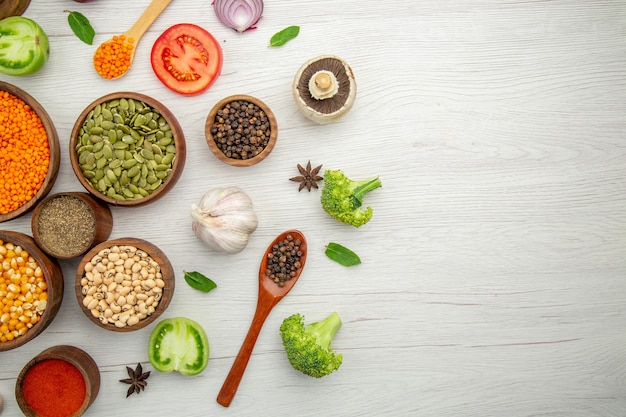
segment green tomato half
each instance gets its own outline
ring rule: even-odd
[[[188,318],[179,317],[166,319],[159,322],[153,330],[149,339],[148,352],[149,359],[153,367],[160,372],[171,372],[176,371],[185,376],[191,376],[199,374],[206,368],[209,358],[209,343],[205,331],[198,323]]]
[[[49,43],[47,35],[39,25],[34,21],[28,18],[21,16],[12,16],[4,19],[0,20],[0,72],[8,75],[19,76],[31,74],[40,70],[48,60],[49,54]]]

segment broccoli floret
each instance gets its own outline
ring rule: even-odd
[[[342,365],[342,356],[329,347],[336,332],[343,325],[338,313],[334,312],[322,321],[309,324],[305,324],[303,315],[296,313],[286,318],[280,326],[280,332],[288,359],[293,368],[311,377],[320,378],[337,370]]]
[[[383,185],[378,177],[360,181],[354,181],[345,176],[342,170],[325,170],[324,175],[324,184],[321,194],[321,203],[324,210],[330,215],[337,220],[355,227],[360,227],[366,223],[371,219],[373,212],[372,207],[361,208],[365,194]]]

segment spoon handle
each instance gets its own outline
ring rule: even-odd
[[[126,33],[127,37],[131,37],[135,39],[136,43],[142,37],[145,32],[156,19],[173,0],[153,0],[144,11],[137,21],[134,24]]]
[[[223,406],[228,407],[234,397],[250,358],[255,344],[264,322],[272,309],[278,300],[274,302],[265,302],[259,298],[255,314],[247,334],[244,340],[237,356],[225,380],[217,397],[217,402]],[[262,293],[258,295],[262,298]]]

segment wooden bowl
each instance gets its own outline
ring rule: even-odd
[[[41,415],[41,410],[37,411],[29,401],[33,401],[29,390],[25,392],[25,382],[28,372],[32,370],[35,365],[46,366],[44,361],[53,360],[62,360],[72,366],[79,371],[85,384],[84,400],[77,410],[68,417],[75,417],[82,416],[96,398],[98,394],[100,386],[100,375],[98,367],[96,363],[91,356],[84,351],[76,347],[68,345],[57,345],[49,348],[43,351],[28,362],[21,371],[17,378],[15,389],[15,395],[18,405],[26,417],[37,417]],[[57,396],[59,401],[64,401],[65,392],[61,389],[61,386],[65,387],[65,384],[50,387],[51,396]],[[46,390],[48,384],[42,384],[37,387],[37,390]],[[62,378],[68,377],[67,374],[59,376]],[[33,375],[29,378],[34,378],[37,376]],[[64,369],[68,367],[64,364]]]
[[[39,247],[49,255],[59,259],[71,259],[82,255],[95,245],[108,239],[113,227],[113,220],[111,211],[108,205],[85,192],[64,192],[48,196],[35,207],[31,220],[31,227],[33,236]]]
[[[167,308],[174,293],[175,283],[175,275],[172,265],[164,253],[154,244],[138,238],[121,238],[103,242],[97,245],[84,255],[77,269],[75,280],[75,292],[77,300],[84,314],[94,323],[107,330],[122,332],[129,332],[144,328],[158,318]],[[119,257],[126,258],[122,252],[128,253],[126,248],[130,246],[144,252],[142,259],[146,260],[145,253],[158,264],[160,271],[160,279],[164,282],[149,282],[152,276],[144,277],[137,277],[141,272],[134,274],[124,271],[120,279],[110,265],[117,261],[118,256],[101,252],[105,250],[116,253],[120,253]],[[133,300],[127,295],[120,298],[129,288],[132,292]],[[138,322],[131,324],[131,315],[139,318]],[[98,304],[89,305],[95,299]],[[124,269],[133,268],[127,265]],[[142,306],[142,302],[146,306],[146,310]],[[103,299],[105,304],[100,304]],[[147,306],[152,304],[152,309]],[[121,315],[126,315],[125,319]]]
[[[75,175],[85,189],[97,198],[111,205],[127,207],[145,205],[162,197],[175,186],[184,169],[186,154],[186,144],[182,128],[173,114],[160,102],[148,96],[133,92],[116,92],[104,96],[92,102],[79,116],[71,132],[70,145],[70,159]],[[130,117],[142,113],[132,106],[139,102],[155,110],[163,117],[173,135],[171,143],[167,144],[158,135],[163,133],[158,123],[153,125],[148,121],[142,124],[138,116]],[[116,102],[121,103],[116,109],[123,119],[108,120],[108,113],[101,110],[103,106],[111,107]],[[83,127],[93,116],[94,124],[99,123],[104,132],[100,134],[98,129],[86,131]],[[168,153],[175,153],[173,162],[163,165],[161,159]],[[127,165],[132,163],[131,158],[139,161],[133,166]],[[118,134],[114,137],[109,136],[111,130]],[[158,178],[164,172],[168,174],[166,178]],[[116,151],[127,151],[124,157]],[[139,168],[140,173],[136,175],[132,171]],[[118,189],[114,185],[115,181],[122,186]],[[111,125],[110,121],[116,126],[108,130]],[[113,177],[109,176],[109,171],[113,172]],[[110,154],[103,149],[108,147]],[[171,166],[166,170],[162,166]],[[83,173],[82,166],[88,173]],[[102,161],[107,165],[101,166]]]
[[[219,160],[229,165],[241,167],[251,166],[260,162],[268,156],[274,148],[278,134],[278,129],[276,117],[269,107],[263,102],[257,98],[247,95],[233,95],[224,98],[215,104],[208,114],[205,124],[205,139],[210,149]],[[267,143],[261,152],[251,157],[229,156],[220,148],[216,142],[219,139],[214,135],[213,130],[218,112],[223,109],[226,105],[238,101],[244,101],[257,106],[264,112],[267,117],[269,123],[270,135]]]
[[[30,0],[3,0],[0,4],[0,19],[12,16],[18,16],[23,14],[26,10],[30,4]]]
[[[14,349],[27,343],[43,332],[56,316],[61,305],[63,297],[64,285],[63,273],[61,268],[56,260],[47,256],[36,244],[35,240],[30,236],[17,232],[4,230],[0,232],[0,238],[5,244],[9,242],[17,246],[20,246],[29,253],[41,268],[47,285],[47,293],[48,297],[45,309],[38,322],[36,323],[22,335],[10,341],[0,342],[0,352]]]
[[[30,200],[18,208],[8,213],[0,214],[0,222],[11,220],[23,215],[30,210],[43,198],[50,192],[56,180],[60,163],[60,146],[57,131],[50,117],[43,107],[33,97],[23,90],[15,86],[5,82],[0,81],[0,91],[9,93],[19,98],[29,105],[36,113],[41,121],[45,129],[47,134],[50,153],[50,160],[47,174],[40,188]]]

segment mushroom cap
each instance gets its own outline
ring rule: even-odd
[[[296,74],[292,87],[292,92],[297,105],[300,110],[307,118],[321,124],[325,124],[333,122],[339,119],[349,111],[353,105],[356,95],[356,84],[353,72],[349,65],[342,59],[334,55],[322,55],[311,59],[302,65]],[[309,88],[309,81],[313,75],[322,70],[330,71],[334,74],[339,86],[337,94],[330,98],[319,100],[312,97]]]

